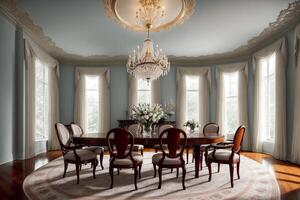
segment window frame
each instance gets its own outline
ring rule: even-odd
[[[149,96],[149,102],[150,100],[149,104],[151,105],[152,105],[152,97],[153,93],[152,88],[152,82],[150,81],[148,82],[147,80],[141,79],[137,79],[137,104],[148,104],[147,102],[141,102],[139,96],[139,94],[142,92],[146,92],[150,94],[148,94]],[[149,84],[149,89],[143,88],[140,89],[140,87],[139,89],[140,85],[139,81],[147,82],[146,84]]]

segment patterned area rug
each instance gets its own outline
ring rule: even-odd
[[[234,188],[230,188],[230,178],[228,165],[221,165],[221,170],[217,174],[217,166],[213,164],[213,170],[212,181],[208,183],[208,171],[206,166],[199,174],[199,178],[194,178],[194,163],[187,163],[186,190],[182,190],[181,177],[181,169],[178,180],[176,177],[176,170],[172,173],[167,169],[163,171],[163,180],[161,190],[157,189],[158,185],[158,177],[153,178],[153,167],[151,161],[152,153],[145,153],[142,171],[142,179],[138,180],[138,190],[134,191],[133,178],[133,170],[128,170],[122,169],[120,175],[114,174],[114,188],[110,190],[110,177],[108,171],[108,156],[104,156],[104,170],[98,167],[96,180],[92,176],[92,170],[89,165],[83,166],[80,176],[80,184],[76,185],[76,177],[74,165],[69,164],[69,168],[65,178],[62,178],[63,170],[63,161],[62,157],[55,159],[46,165],[35,171],[26,178],[23,184],[24,191],[28,198],[34,200],[40,199],[45,200],[80,199],[89,200],[100,199],[98,200],[114,199],[123,200],[140,199],[173,199],[186,199],[190,200],[209,199],[213,200],[228,199],[280,199],[280,193],[278,185],[274,175],[257,162],[242,156],[240,169],[241,179],[237,179],[235,170]]]

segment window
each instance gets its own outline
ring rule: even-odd
[[[151,81],[149,82],[146,81],[148,80],[138,79],[137,84],[137,103],[140,104],[144,103],[147,104],[151,104],[151,97],[152,93],[151,88]]]
[[[99,133],[99,77],[97,76],[92,76],[86,75],[85,78],[85,121],[87,133]]]
[[[35,141],[48,140],[49,120],[49,89],[48,66],[43,63],[38,59],[35,59],[35,113]]]
[[[186,119],[189,120],[194,120],[198,122],[199,122],[199,77],[195,76],[186,76]]]
[[[232,134],[234,134],[236,130],[239,125],[238,102],[238,72],[233,72],[235,73],[227,73],[223,75],[224,85],[224,115],[223,117],[224,121],[223,125],[224,127],[224,131],[225,135]]]
[[[262,97],[261,95],[262,107],[261,113],[262,115],[262,122],[261,120],[262,126],[262,141],[267,141],[274,142],[275,126],[275,69],[276,55],[275,53],[271,55],[260,60],[260,64],[262,72]]]

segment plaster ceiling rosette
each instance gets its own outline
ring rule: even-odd
[[[164,11],[164,16],[158,16],[154,23],[151,23],[151,32],[157,32],[169,29],[181,24],[186,20],[194,13],[196,2],[196,0],[158,0],[159,6]],[[138,10],[142,7],[140,1],[141,0],[103,0],[105,12],[106,16],[113,20],[125,28],[129,30],[139,32],[143,32],[147,31],[147,27],[137,19],[136,15]]]

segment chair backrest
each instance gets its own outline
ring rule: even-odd
[[[142,127],[140,124],[132,124],[128,126],[127,130],[135,137],[142,137],[143,128]]]
[[[73,123],[70,125],[73,136],[77,137],[81,137],[83,135],[83,131],[81,127],[80,126],[80,125]]]
[[[134,138],[132,134],[128,131],[126,129],[120,128],[113,128],[115,129],[111,129],[107,134],[107,141],[108,149],[110,153],[110,155],[121,159],[121,158],[125,158],[131,155],[134,142]],[[114,153],[114,148],[117,151],[115,152]],[[129,146],[129,150],[128,152],[128,148]]]
[[[241,125],[243,126],[241,126],[237,129],[235,134],[234,137],[234,145],[233,147],[235,152],[239,152],[240,150],[240,149],[243,139],[245,131],[245,126]]]
[[[158,135],[159,135],[165,130],[170,128],[174,128],[174,126],[170,124],[161,124],[158,128]]]
[[[206,124],[203,128],[203,135],[206,136],[218,136],[219,134],[219,125],[215,123],[210,123]]]
[[[165,129],[160,135],[160,143],[161,149],[164,155],[170,158],[175,158],[180,156],[182,157],[183,152],[186,146],[187,138],[186,134],[183,130],[176,128],[167,128],[169,129]],[[167,144],[167,151],[165,151],[165,149],[163,146],[163,144]],[[179,152],[178,154],[178,150],[180,150]]]
[[[62,149],[66,146],[69,146],[71,142],[70,132],[69,131],[64,124],[60,123],[56,123],[55,126],[58,139]]]

